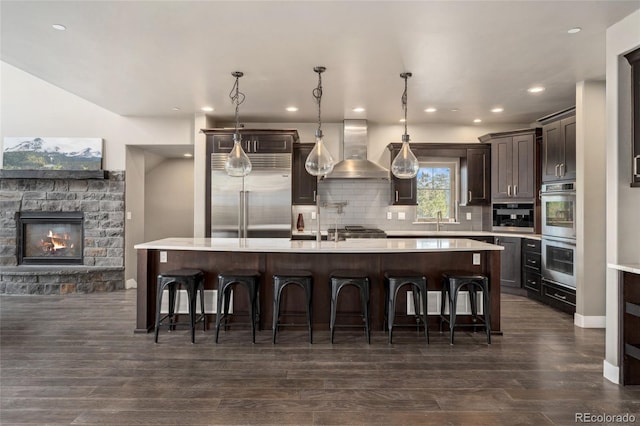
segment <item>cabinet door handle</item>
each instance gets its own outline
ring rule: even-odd
[[[553,296],[561,300],[566,300],[567,298],[567,297],[554,292]]]
[[[517,195],[518,186],[516,185],[514,185],[514,196],[518,196]]]
[[[313,193],[313,201],[316,202],[316,196],[317,198],[316,190],[314,190]]]
[[[556,164],[555,169],[555,176],[558,177],[559,177],[559,168],[560,164]]]
[[[634,165],[633,169],[634,171],[634,175],[639,175],[639,169],[638,165],[640,162],[640,155],[638,155],[634,157]]]
[[[507,190],[507,196],[510,197],[511,197],[511,185],[508,185]]]
[[[253,152],[257,152],[257,140],[254,140],[254,143]]]
[[[472,198],[472,192],[470,189],[468,192],[468,202],[471,202]]]
[[[399,194],[397,189],[395,192],[395,202],[398,202],[399,200]]]
[[[529,263],[534,264],[534,265],[538,263],[534,260],[529,260]]]
[[[560,177],[564,176],[565,174],[565,163],[561,163],[560,166]]]
[[[535,244],[533,244],[527,243],[526,245],[528,246],[526,247],[535,248]]]

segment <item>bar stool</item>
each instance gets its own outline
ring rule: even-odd
[[[450,330],[450,344],[453,345],[454,339],[454,327],[458,326],[479,327],[484,326],[486,331],[487,339],[487,343],[491,344],[491,319],[490,314],[491,310],[489,281],[486,276],[462,271],[464,272],[444,272],[442,275],[442,290],[440,322],[440,331],[442,331],[442,322],[448,322]],[[458,293],[462,287],[466,287],[468,291],[472,313],[473,323],[469,324],[456,325],[456,310]],[[483,295],[483,303],[484,319],[479,319],[477,313],[477,291],[482,291]],[[448,319],[444,313],[446,299],[449,303],[449,316]],[[477,323],[478,319],[482,322]]]
[[[389,333],[388,342],[391,345],[395,317],[396,297],[400,288],[406,285],[411,286],[415,310],[416,323],[419,325],[421,318],[424,325],[424,333],[428,344],[429,340],[427,317],[427,280],[425,276],[418,272],[409,270],[407,271],[386,271],[384,275],[385,279],[385,325],[387,325]],[[422,297],[422,304],[419,302]],[[422,315],[419,313],[422,309]]]
[[[370,290],[370,282],[368,277],[364,272],[346,271],[335,271],[330,275],[331,289],[331,308],[330,331],[330,341],[333,343],[336,319],[337,302],[340,292],[344,287],[349,285],[357,287],[360,292],[361,307],[363,320],[365,324],[365,328],[367,343],[370,343],[370,334],[368,306]]]
[[[312,343],[312,293],[313,277],[311,272],[305,271],[282,271],[273,275],[274,289],[272,332],[274,345],[276,342],[276,336],[279,323],[280,311],[280,305],[281,295],[284,288],[291,284],[299,285],[305,292],[306,313],[309,336],[309,343]]]
[[[252,342],[255,343],[255,328],[260,319],[259,290],[259,284],[260,272],[253,270],[234,270],[221,272],[218,275],[217,304],[215,343],[218,343],[219,330],[221,322],[224,318],[225,330],[227,323],[231,289],[237,284],[241,284],[247,288],[249,299],[250,311],[249,315],[251,324],[252,334]]]
[[[195,269],[179,269],[163,273],[158,275],[157,280],[156,310],[155,329],[155,343],[158,343],[159,328],[163,325],[168,325],[170,330],[175,330],[177,323],[175,316],[175,305],[177,289],[180,286],[186,290],[188,297],[188,304],[191,332],[191,342],[195,344],[195,327],[196,323],[202,321],[204,330],[206,331],[206,325],[204,303],[204,275],[203,271]],[[168,314],[161,317],[161,309],[162,299],[164,291],[167,286],[169,299],[168,310]],[[200,294],[201,314],[196,317],[196,301],[198,290]],[[164,324],[163,321],[168,319],[168,323]]]

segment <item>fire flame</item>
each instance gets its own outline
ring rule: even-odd
[[[47,235],[47,239],[41,239],[39,245],[44,250],[42,251],[53,253],[59,250],[70,248],[74,248],[74,244],[71,242],[71,238],[68,233],[60,234],[55,234],[50,229]]]

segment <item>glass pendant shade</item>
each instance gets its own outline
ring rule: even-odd
[[[409,179],[413,178],[417,175],[419,168],[419,163],[417,159],[410,149],[408,137],[406,138],[403,137],[403,141],[402,146],[398,154],[393,161],[391,167],[392,174],[396,177],[402,179]]]
[[[241,145],[241,138],[238,134],[234,134],[234,145],[225,162],[225,170],[229,176],[238,177],[243,177],[248,175],[252,169],[252,165],[250,160],[244,151]]]
[[[316,142],[312,150],[307,157],[305,164],[305,168],[308,173],[314,176],[325,176],[333,170],[335,162],[328,149],[325,147],[322,134],[316,136]]]

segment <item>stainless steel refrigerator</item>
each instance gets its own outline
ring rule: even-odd
[[[244,178],[228,176],[224,169],[224,164],[228,154],[213,152],[211,160],[211,204],[211,237],[285,238],[291,238],[291,173],[292,157],[291,153],[248,154],[252,164],[252,172]]]

